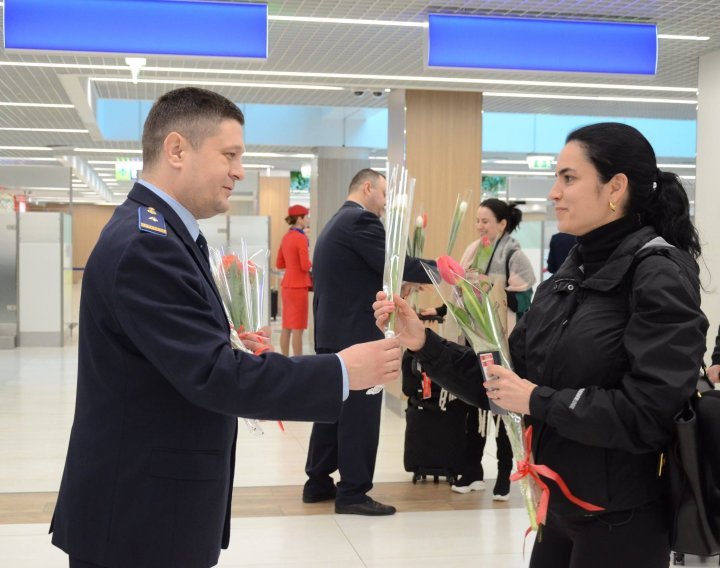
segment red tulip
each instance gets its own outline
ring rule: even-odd
[[[422,225],[423,229],[427,227],[427,222],[428,216],[427,218],[427,213],[423,213],[422,216],[423,221]]]
[[[491,244],[491,242],[487,235],[484,235],[481,240],[482,246],[485,248],[489,247]]]
[[[452,285],[456,285],[458,277],[465,278],[465,271],[461,265],[451,257],[448,255],[442,255],[437,260],[437,268],[443,280]]]

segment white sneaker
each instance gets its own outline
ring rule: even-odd
[[[483,480],[479,480],[473,482],[468,485],[457,485],[453,484],[451,487],[451,491],[459,493],[464,494],[468,493],[472,491],[478,491],[485,490],[485,483]]]
[[[509,492],[508,494],[502,495],[495,494],[493,495],[493,499],[494,501],[498,501],[505,502],[509,500]]]

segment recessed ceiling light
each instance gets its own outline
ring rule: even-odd
[[[51,151],[51,148],[47,147],[22,146],[0,146],[0,150],[10,150],[33,151]]]
[[[0,157],[0,161],[38,161],[51,162],[55,162],[58,160],[53,157],[14,157],[4,156]]]
[[[307,72],[206,68],[191,68],[156,66],[146,66],[143,71],[148,72],[183,74],[208,74],[238,76],[264,76],[268,77],[338,79],[351,81],[414,82],[469,85],[503,85],[562,88],[563,87],[584,89],[680,92],[697,93],[697,87],[670,87],[639,84],[621,84],[520,80],[502,79],[423,76],[386,75]],[[33,63],[0,61],[0,66],[36,67],[127,71],[127,66],[115,65],[67,64]],[[62,107],[72,108],[72,105],[54,105]],[[132,82],[132,79],[125,78],[123,82]],[[169,84],[178,84],[177,80]],[[208,84],[201,81],[200,84]]]
[[[353,25],[378,26],[401,27],[424,28],[428,27],[427,22],[413,22],[403,21],[381,20],[372,20],[349,18],[332,18],[316,17],[294,16],[289,16],[269,15],[267,20],[272,21],[301,22],[308,23],[350,24]]]
[[[500,92],[493,92],[485,91],[482,96],[491,97],[524,98],[553,99],[551,100],[581,100],[594,101],[617,102],[640,103],[653,103],[676,104],[697,105],[699,101],[688,99],[668,99],[662,98],[632,97],[580,95],[549,94],[541,93]]]
[[[43,103],[16,102],[4,101],[0,101],[0,106],[20,107],[41,108],[56,108],[71,109],[76,108],[71,104],[65,104]]]
[[[104,153],[127,154],[141,154],[143,150],[137,149],[119,149],[97,148],[74,148],[73,150],[77,152],[88,153]],[[104,162],[107,163],[116,163],[114,162]],[[100,163],[98,162],[89,162],[92,163]]]
[[[87,133],[90,132],[86,129],[73,129],[51,128],[32,128],[10,127],[0,127],[0,131],[14,131],[37,132],[44,132],[67,133]]]
[[[658,39],[684,40],[697,41],[706,41],[711,38],[708,36],[692,36],[684,35],[662,34],[657,34]]]
[[[554,172],[548,171],[539,171],[507,170],[483,170],[482,173],[484,175],[508,175],[531,176],[554,177]]]
[[[333,91],[340,91],[345,90],[344,87],[340,87],[321,85],[311,85],[303,84],[236,82],[178,79],[139,79],[135,80],[126,78],[92,77],[89,79],[94,82],[113,83],[135,83],[150,84],[173,85],[191,85],[233,87],[260,88],[294,90],[310,90]]]

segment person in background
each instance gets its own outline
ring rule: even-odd
[[[284,220],[290,225],[290,229],[283,237],[277,257],[276,266],[280,269],[286,269],[281,283],[282,303],[282,328],[280,340],[281,351],[284,356],[289,354],[291,340],[294,355],[301,355],[303,333],[308,324],[308,299],[309,291],[312,286],[311,271],[312,264],[309,255],[309,241],[304,231],[309,225],[309,210],[301,205],[294,205],[288,208],[288,215]]]
[[[518,243],[511,235],[519,226],[522,219],[522,212],[517,206],[494,198],[482,201],[476,213],[475,228],[479,237],[466,248],[459,262],[466,269],[470,268],[483,241],[496,244],[483,274],[478,278],[487,278],[494,282],[498,282],[505,288],[508,301],[508,335],[517,321],[529,307],[533,288],[536,280],[531,264]],[[513,465],[512,452],[503,421],[488,411],[480,410],[475,406],[468,404],[466,422],[466,456],[464,469],[460,477],[451,487],[454,492],[463,493],[485,489],[484,473],[482,459],[489,431],[489,422],[493,420],[496,437],[498,468],[498,474],[493,490],[493,500],[508,501],[510,489],[510,476]],[[431,309],[421,311],[421,315],[434,315]]]
[[[575,236],[565,233],[559,232],[551,236],[549,247],[549,251],[547,261],[547,271],[552,274],[556,272],[560,267],[577,241]]]
[[[315,338],[316,353],[334,353],[358,341],[378,339],[384,336],[375,326],[371,306],[377,289],[382,287],[385,257],[385,230],[380,218],[384,213],[386,201],[386,178],[373,169],[363,169],[356,174],[350,183],[347,200],[324,227],[316,242],[313,259]],[[335,500],[335,513],[378,516],[395,514],[395,507],[377,502],[366,494],[372,489],[379,435],[383,394],[371,394],[361,391],[352,393],[344,403],[339,419],[331,423],[315,423],[311,433],[305,470],[308,477],[302,493],[303,503]],[[404,281],[426,283],[430,281],[419,259],[407,257],[404,268]],[[341,479],[336,487],[331,475],[337,469]]]
[[[243,179],[243,115],[235,103],[214,92],[196,88],[181,88],[162,95],[149,111],[142,135],[144,173],[104,228],[84,270],[80,314],[76,407],[62,480],[51,525],[52,543],[69,554],[69,568],[208,568],[217,564],[221,548],[228,548],[238,418],[336,421],[349,390],[363,389],[396,378],[400,369],[400,350],[396,339],[352,346],[334,355],[287,358],[275,353],[253,354],[263,344],[245,341],[250,354],[231,348],[228,320],[210,270],[207,244],[196,221],[227,212],[235,182]]]
[[[594,512],[568,501],[555,482],[546,479],[550,489],[547,521],[533,547],[530,568],[667,568],[670,554],[669,519],[658,464],[662,452],[674,435],[674,418],[695,390],[704,351],[708,323],[701,309],[698,257],[701,251],[698,234],[690,219],[688,198],[676,174],[659,170],[652,146],[638,130],[624,123],[599,123],[572,131],[557,159],[556,180],[549,195],[555,206],[559,230],[578,236],[578,244],[555,275],[539,285],[531,306],[510,336],[510,351],[515,371],[492,365],[487,370],[491,379],[482,384],[479,361],[467,348],[443,340],[424,327],[409,307],[397,296],[389,303],[381,291],[374,305],[378,326],[384,325],[389,313],[395,309],[397,334],[435,381],[469,403],[487,407],[490,399],[507,410],[525,415],[526,425],[532,426],[532,453],[535,464],[547,466],[560,476],[575,497],[602,509]]]

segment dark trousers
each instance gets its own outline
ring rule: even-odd
[[[104,568],[97,564],[92,563],[80,560],[71,556],[69,559],[69,568]]]
[[[480,412],[478,408],[473,406],[468,406],[468,413],[466,419],[466,460],[463,475],[480,479],[484,479],[484,474],[482,466],[482,458],[487,437],[480,434],[479,430]],[[501,419],[496,440],[497,448],[498,472],[498,480],[496,487],[502,489],[501,494],[506,494],[509,487],[509,478],[513,465],[513,458],[511,445],[505,427],[504,423]],[[488,423],[492,418],[493,414],[486,414]],[[484,432],[488,433],[488,424],[486,423]]]
[[[312,429],[305,471],[309,478],[305,485],[304,494],[309,496],[325,494],[332,489],[333,480],[330,476],[335,470],[339,471],[341,480],[337,485],[336,503],[342,505],[360,503],[366,501],[366,494],[372,487],[379,438],[382,401],[382,394],[367,395],[365,391],[350,391],[349,396],[343,403],[338,422],[330,424],[315,423]],[[316,353],[331,353],[335,351],[317,349]]]
[[[529,568],[639,568],[668,568],[670,555],[669,534],[665,512],[659,502],[633,509],[587,517],[582,516],[571,519],[558,517],[549,512],[547,525],[542,529],[542,539],[534,545]]]

